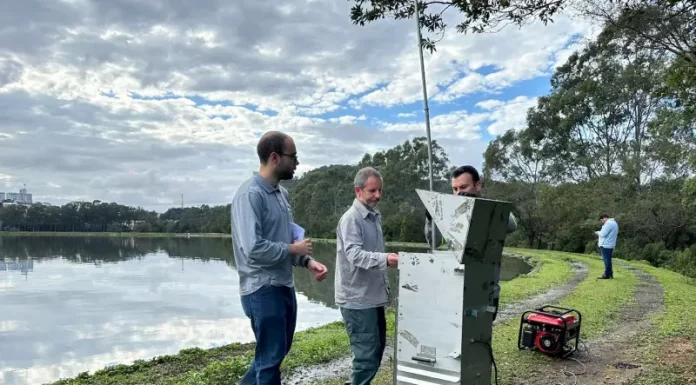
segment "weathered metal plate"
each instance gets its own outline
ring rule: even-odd
[[[436,252],[432,254],[418,253],[400,253],[399,260],[398,315],[397,347],[396,355],[397,363],[397,384],[459,384],[461,365],[460,359],[463,295],[464,267],[448,252]]]
[[[448,249],[452,252],[459,263],[463,263],[463,256],[472,215],[476,199],[472,198],[417,189],[416,191],[433,219],[436,225],[449,245]]]

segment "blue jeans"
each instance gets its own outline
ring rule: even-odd
[[[612,260],[613,249],[608,248],[600,247],[600,252],[604,262],[605,268],[604,277],[613,277],[613,273]]]
[[[294,287],[265,285],[254,293],[240,297],[245,315],[250,319],[252,328],[256,339],[255,355],[246,373],[240,381],[240,385],[281,385],[280,367],[292,344],[297,318],[297,305]]]
[[[349,336],[350,344],[353,355],[352,370],[352,385],[369,385],[377,373],[380,367],[383,354],[386,344],[386,330],[385,307],[379,307],[361,310],[341,308],[341,312],[345,323],[347,332]]]

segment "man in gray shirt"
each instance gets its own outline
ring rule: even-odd
[[[398,257],[397,253],[385,253],[381,224],[381,214],[376,208],[382,194],[382,176],[375,168],[367,167],[358,171],[354,183],[355,199],[352,205],[342,216],[337,227],[337,254],[335,280],[335,299],[345,323],[353,356],[351,385],[369,385],[378,371],[386,344],[386,329],[385,308],[391,300],[387,271],[387,267],[398,267]]]
[[[311,258],[312,249],[310,240],[293,239],[292,224],[293,220],[287,190],[279,185],[279,181],[291,179],[298,164],[296,149],[293,139],[282,132],[272,131],[263,135],[257,144],[257,151],[261,164],[260,169],[240,185],[236,192],[231,205],[232,237],[235,262],[239,276],[240,294],[244,313],[250,320],[256,340],[255,356],[239,385],[280,385],[280,367],[292,344],[296,324],[297,306],[294,287],[293,267],[308,268],[319,282],[326,277],[327,271],[325,266]]]
[[[482,185],[478,171],[472,166],[467,165],[465,166],[460,166],[451,173],[451,183],[453,194],[458,195],[474,197],[481,197],[481,191]],[[495,283],[493,297],[493,305],[496,309],[493,316],[493,320],[496,320],[499,305],[500,287],[500,278],[501,268],[499,264],[496,270]],[[431,228],[431,218],[426,211],[425,235],[427,243],[431,244],[432,235]],[[515,232],[517,226],[516,220],[511,211],[509,216],[507,233]],[[444,239],[436,227],[436,240],[441,240],[440,244],[444,245]]]

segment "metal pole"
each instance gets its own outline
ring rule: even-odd
[[[421,72],[423,95],[423,99],[427,137],[428,153],[429,181],[429,187],[430,191],[433,191],[433,176],[432,153],[430,126],[429,111],[428,102],[426,80],[422,44],[422,38],[419,18],[420,14],[418,4],[418,0],[414,0],[415,10],[415,17],[417,28],[418,46]],[[436,248],[436,238],[435,225],[434,220],[431,223],[431,246],[433,250]]]

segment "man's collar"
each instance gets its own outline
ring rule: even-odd
[[[353,205],[361,215],[364,219],[365,218],[371,214],[375,216],[379,216],[380,214],[379,210],[375,208],[376,209],[371,209],[366,206],[356,198],[355,197],[353,204]]]
[[[258,184],[268,193],[273,193],[280,190],[278,186],[274,187],[267,181],[262,177],[258,171],[254,171],[253,176]]]

